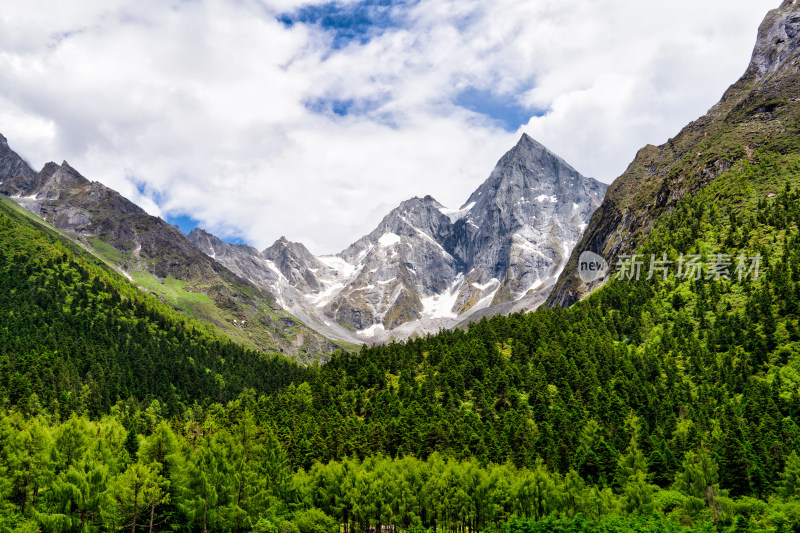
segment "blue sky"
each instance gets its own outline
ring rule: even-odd
[[[335,51],[353,43],[365,44],[388,29],[402,27],[402,14],[408,7],[417,3],[393,0],[366,0],[359,2],[330,2],[314,5],[305,5],[293,10],[278,15],[278,20],[288,27],[298,24],[316,25],[324,31],[330,32],[332,37],[331,46]]]
[[[167,221],[171,224],[177,226],[182,232],[187,234],[197,227],[203,224],[201,222],[187,215],[173,215],[167,217]]]
[[[459,207],[488,176],[497,161],[525,131],[585,174],[611,183],[644,144],[661,144],[706,111],[746,69],[760,20],[779,0],[675,0],[671,3],[568,0],[420,0],[416,1],[208,0],[174,3],[142,0],[34,0],[7,4],[0,20],[0,131],[35,168],[65,159],[88,178],[100,181],[187,232],[195,224],[232,242],[245,242],[263,250],[282,235],[306,244],[313,253],[336,253],[373,229],[387,212],[407,198],[429,194],[448,207]]]
[[[170,215],[166,217],[167,222],[179,228],[183,233],[188,234],[195,228],[204,226],[202,222],[187,215]],[[224,239],[224,241],[233,244],[240,245],[245,243],[242,239],[228,235]]]
[[[505,131],[515,132],[522,126],[528,123],[532,117],[545,115],[546,111],[520,104],[514,94],[498,95],[489,90],[485,90],[469,87],[461,92],[455,97],[454,104],[487,117],[497,122]]]
[[[278,20],[289,28],[299,24],[314,26],[330,35],[332,52],[348,46],[361,46],[393,29],[402,29],[408,9],[419,6],[419,2],[383,0],[366,0],[359,2],[332,2],[316,5],[306,5],[279,15]],[[486,117],[507,131],[514,132],[529,121],[531,117],[544,115],[544,111],[520,104],[515,94],[498,94],[491,90],[467,86],[452,99],[453,104]],[[308,109],[317,113],[332,113],[339,116],[354,114],[367,114],[380,108],[376,102],[345,99],[320,98],[307,102]]]

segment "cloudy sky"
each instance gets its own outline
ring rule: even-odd
[[[3,0],[0,15],[0,134],[37,170],[49,160],[66,160],[90,179],[101,181],[187,232],[196,224],[233,242],[246,242],[262,249],[282,235],[305,244],[315,253],[335,253],[375,227],[383,216],[405,198],[430,194],[449,207],[459,207],[525,131],[585,173],[608,183],[621,173],[644,143],[660,144],[707,110],[746,69],[760,20],[780,0],[428,0],[315,2],[303,0]]]

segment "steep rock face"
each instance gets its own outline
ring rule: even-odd
[[[482,292],[485,283],[497,283],[492,304],[514,301],[534,290],[551,285],[562,269],[572,248],[579,238],[591,214],[601,202],[607,186],[595,180],[581,176],[577,171],[528,135],[523,135],[517,145],[502,157],[489,178],[472,194],[463,208],[469,211],[455,223],[453,248],[456,255],[462,258],[473,283],[466,284],[458,299],[460,312],[467,311]]]
[[[794,142],[800,130],[798,126],[800,82],[800,4],[793,0],[785,0],[779,8],[770,11],[761,25],[751,61],[744,75],[726,91],[722,98],[707,114],[683,128],[676,136],[661,146],[648,145],[641,149],[624,173],[612,183],[602,204],[592,216],[588,227],[573,251],[567,266],[548,299],[548,305],[568,306],[586,295],[604,282],[606,277],[586,284],[578,276],[578,257],[584,251],[591,251],[604,257],[612,267],[608,275],[613,275],[615,263],[621,255],[631,254],[644,239],[659,217],[667,213],[686,195],[706,186],[741,160],[752,158],[757,147],[778,142]]]
[[[264,260],[256,249],[245,245],[233,245],[224,242],[217,237],[196,227],[188,236],[189,241],[193,243],[196,247],[216,261],[224,265],[234,273],[256,285],[261,289],[275,295],[273,288],[279,277],[279,273],[275,267]]]
[[[7,139],[0,133],[0,194],[8,196],[29,195],[35,184],[36,174],[24,160],[9,147]]]
[[[285,237],[281,238],[263,252],[262,256],[273,263],[290,284],[305,294],[315,294],[324,289],[324,285],[320,281],[317,276],[324,276],[334,274],[327,272],[330,268],[315,258],[303,244],[288,241]]]
[[[303,246],[281,239],[262,253],[238,248],[235,255],[220,252],[219,244],[207,247],[199,243],[200,232],[193,240],[198,246],[240,275],[261,286],[269,286],[287,309],[316,328],[344,326],[335,333],[357,341],[379,341],[452,327],[470,318],[533,308],[543,302],[592,213],[601,202],[607,186],[582,175],[527,134],[501,159],[492,173],[460,209],[448,209],[429,196],[407,200],[394,209],[369,233],[335,256],[314,258]],[[270,270],[281,272],[279,281]],[[261,258],[261,272],[254,256]],[[330,329],[317,329],[331,336]]]
[[[759,33],[745,78],[751,78],[762,79],[770,75],[790,71],[797,71],[800,64],[798,50],[800,46],[800,14],[796,0],[785,0],[780,7],[769,12],[760,26]]]
[[[130,279],[132,273],[147,273],[154,286],[147,289],[158,291],[168,283],[168,278],[179,281],[183,304],[198,318],[211,322],[231,338],[257,349],[282,352],[306,360],[315,359],[336,349],[328,340],[302,325],[276,302],[274,294],[258,289],[198,249],[178,229],[159,218],[151,216],[115,191],[99,183],[88,180],[66,162],[61,164],[49,163],[37,174],[8,146],[3,136],[0,145],[0,191],[88,248],[93,248]],[[188,293],[206,295],[211,306]]]

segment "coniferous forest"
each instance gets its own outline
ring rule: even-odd
[[[658,276],[613,280],[573,307],[484,319],[468,328],[334,355],[326,365],[303,368],[277,355],[260,354],[235,345],[147,294],[53,230],[31,220],[2,201],[0,213],[0,529],[11,531],[261,531],[265,532],[412,531],[797,531],[800,523],[800,315],[800,169],[794,157],[764,148],[662,217],[637,252],[678,264],[682,255],[699,256],[706,266],[722,255],[733,259],[727,276]],[[736,275],[736,257],[760,257],[758,272]],[[765,195],[758,183],[782,184],[776,192]]]

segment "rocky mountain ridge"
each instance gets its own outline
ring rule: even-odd
[[[548,300],[548,305],[569,306],[603,284],[615,271],[614,266],[620,256],[633,253],[660,217],[671,212],[685,196],[707,186],[723,173],[744,161],[753,161],[760,147],[771,147],[780,152],[790,149],[799,137],[800,87],[800,4],[795,0],[785,0],[780,7],[769,12],[760,26],[750,64],[741,78],[730,87],[708,113],[684,127],[677,135],[661,146],[648,145],[641,149],[624,173],[611,184],[603,202],[593,215],[583,236],[573,250],[567,265]],[[590,251],[603,257],[612,267],[606,276],[586,284],[579,278],[578,258],[583,251]]]
[[[177,228],[157,217],[151,216],[135,204],[101,183],[87,179],[65,161],[60,165],[50,161],[37,173],[17,154],[10,148],[5,137],[0,136],[0,192],[69,236],[144,289],[158,294],[175,306],[198,318],[208,321],[231,338],[245,345],[264,351],[279,351],[303,361],[319,359],[336,349],[330,341],[302,324],[283,309],[276,301],[275,295],[253,285],[203,253]]]

